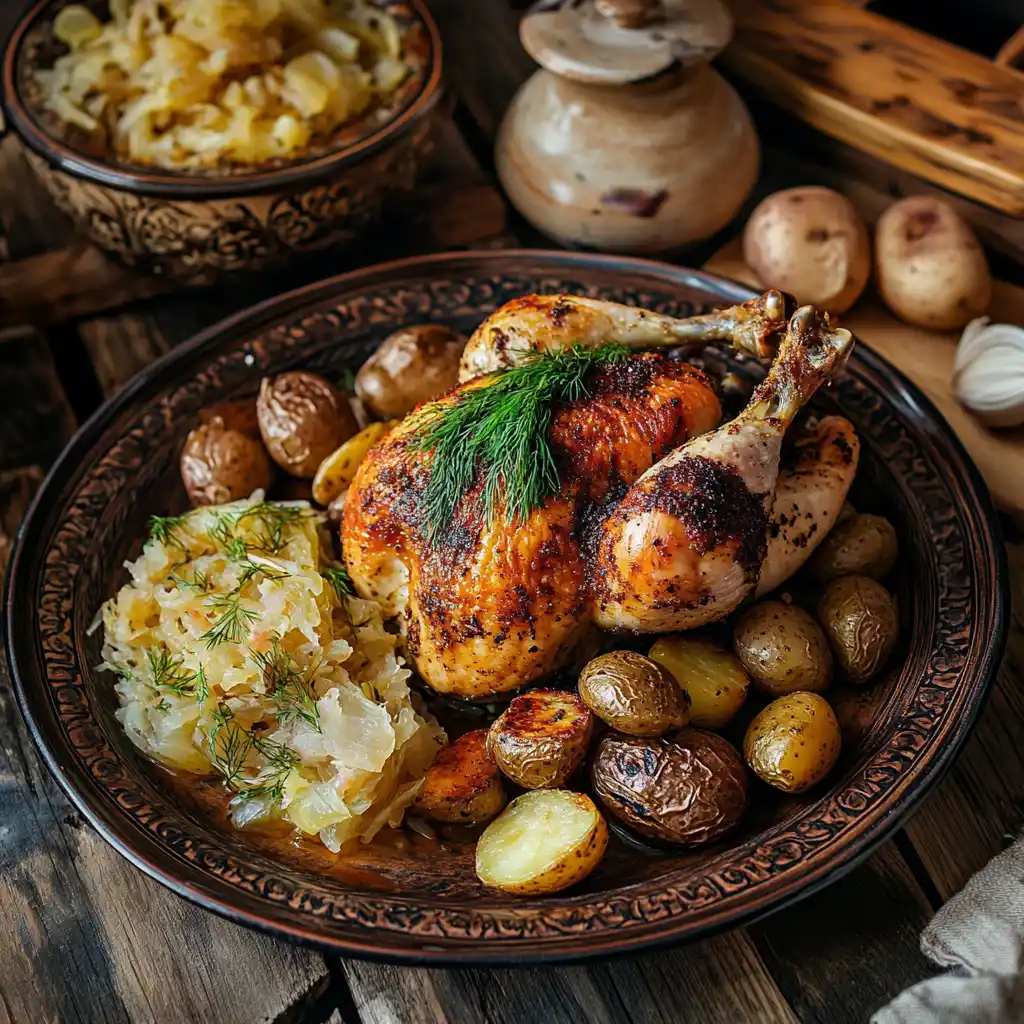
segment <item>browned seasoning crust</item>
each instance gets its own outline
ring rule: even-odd
[[[433,544],[426,541],[424,491],[428,482],[429,455],[412,450],[408,422],[391,433],[361,465],[345,508],[346,561],[365,595],[384,600],[386,611],[398,610],[395,579],[397,558],[409,566],[409,598],[404,621],[407,649],[418,669],[438,691],[482,698],[507,688],[511,677],[521,686],[550,674],[564,664],[589,628],[584,551],[590,529],[603,519],[606,503],[617,500],[646,470],[688,438],[715,427],[721,415],[720,404],[708,379],[689,365],[647,353],[595,372],[589,379],[591,398],[556,409],[551,428],[552,447],[563,483],[561,492],[521,524],[498,519],[491,531],[484,527],[476,490],[464,496],[450,525]],[[458,389],[440,400],[452,402]]]

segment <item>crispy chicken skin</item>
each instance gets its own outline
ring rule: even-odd
[[[421,675],[438,691],[477,699],[537,681],[563,665],[589,625],[584,539],[587,516],[600,517],[601,506],[623,493],[646,470],[688,438],[712,429],[722,416],[719,401],[703,373],[658,354],[644,354],[594,372],[590,380],[591,398],[559,409],[552,419],[551,438],[563,481],[562,494],[533,512],[525,523],[511,523],[499,516],[490,530],[473,510],[473,493],[463,501],[455,522],[433,545],[425,540],[422,496],[428,477],[429,456],[409,450],[409,420],[398,426],[362,464],[346,503],[343,526],[346,560],[358,593],[383,601],[386,613],[402,617],[407,649]]]
[[[437,692],[479,700],[534,684],[564,666],[596,623],[604,628],[646,631],[685,628],[723,616],[756,587],[766,553],[783,433],[798,409],[843,359],[850,344],[849,332],[833,332],[811,311],[801,310],[786,328],[784,297],[771,291],[757,300],[705,317],[676,321],[627,307],[567,296],[531,296],[498,310],[474,335],[464,357],[463,373],[499,370],[520,361],[524,352],[583,344],[596,346],[612,340],[647,347],[728,340],[745,352],[771,353],[784,333],[779,358],[740,419],[717,429],[722,408],[708,378],[691,366],[650,351],[596,369],[588,376],[588,397],[555,409],[550,435],[562,489],[524,522],[511,522],[499,513],[488,528],[472,490],[461,502],[452,521],[432,542],[427,540],[424,497],[431,455],[415,450],[410,419],[397,426],[364,460],[346,499],[343,523],[345,560],[359,595],[377,598],[400,623],[408,655],[425,681]],[[465,388],[487,387],[488,377],[463,383],[437,401],[452,404]],[[832,503],[817,501],[822,536],[833,523]],[[795,568],[801,563],[777,544],[774,565]],[[715,529],[708,530],[712,506],[720,511]]]

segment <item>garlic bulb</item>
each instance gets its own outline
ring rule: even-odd
[[[953,382],[954,390],[960,402],[990,427],[1011,427],[1024,423],[1024,327],[1007,324],[992,324],[988,317],[979,317],[969,322],[964,330],[957,350]]]

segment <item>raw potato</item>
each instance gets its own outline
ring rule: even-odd
[[[799,304],[811,304],[832,313],[842,313],[849,309],[861,295],[870,276],[871,248],[866,226],[851,202],[838,192],[818,185],[780,191],[764,199],[753,212],[745,228],[743,240],[744,259],[765,287],[776,288],[794,295]]]
[[[556,892],[575,884],[591,873],[601,860],[608,843],[607,824],[592,800],[583,794],[557,789],[530,792],[518,797],[486,828],[478,841],[476,851],[476,872],[483,884],[515,895],[538,895]]]
[[[895,203],[882,214],[875,231],[876,270],[879,291],[886,304],[901,318],[907,322],[934,329],[951,329],[963,327],[972,319],[985,313],[991,302],[992,280],[984,252],[971,229],[948,203],[934,196],[913,196]]]
[[[699,845],[716,840],[735,826],[742,816],[747,801],[747,778],[741,755],[727,740],[713,733],[687,727],[669,739],[637,738],[608,734],[598,743],[590,769],[595,794],[613,814],[640,834],[676,844]]]
[[[600,718],[614,729],[625,734],[639,736],[658,736],[686,725],[689,719],[689,699],[667,670],[650,659],[631,651],[616,651],[599,656],[588,663],[579,677],[579,694],[584,703]]]
[[[800,690],[818,691],[827,688],[831,674],[832,658],[824,633],[812,616],[800,607],[771,599],[752,605],[736,622],[733,639],[733,649],[758,690],[775,696]]]
[[[888,520],[880,516],[858,513],[835,526],[808,561],[808,573],[815,582],[826,583],[843,575],[863,575],[881,581],[891,570],[898,555],[898,544],[895,530]]]
[[[491,821],[506,804],[506,796],[501,774],[486,749],[487,729],[480,729],[463,735],[450,745],[442,749],[424,776],[423,785],[414,804],[414,810],[437,822],[475,824]]]
[[[844,678],[854,683],[866,683],[882,668],[892,652],[898,638],[899,624],[895,601],[883,585],[865,576],[844,576],[830,583],[819,600],[818,615]]]
[[[488,738],[488,750],[505,775],[525,789],[559,788],[576,771],[586,754],[593,729],[593,715],[576,694],[557,690],[537,689],[513,699],[500,717],[491,725]]]
[[[676,635],[659,638],[651,648],[648,656],[669,671],[690,700],[690,724],[701,728],[720,729],[728,724],[745,703],[750,685],[750,680],[740,661],[733,654],[705,641],[685,636]]]
[[[320,505],[328,506],[341,494],[351,486],[359,466],[371,448],[385,437],[399,421],[393,420],[386,423],[372,423],[349,439],[322,461],[317,469],[312,486],[313,497]]]
[[[306,371],[294,371],[263,380],[257,403],[260,431],[268,452],[275,462],[292,475],[301,478],[312,478],[323,460],[343,442],[358,432],[358,426],[348,400],[324,378]]]
[[[466,341],[465,337],[438,323],[407,327],[391,335],[365,362],[356,375],[355,392],[370,414],[380,419],[401,418],[418,405],[441,395],[458,384],[459,364]]]
[[[272,477],[271,465],[262,444],[245,433],[226,428],[222,417],[214,416],[189,433],[180,456],[180,468],[182,479],[191,502],[195,506],[220,504],[248,497],[257,489],[266,490],[270,485]]]
[[[824,698],[815,693],[795,692],[778,698],[765,707],[749,725],[744,740],[744,755],[750,767],[764,782],[787,793],[802,792],[823,779],[835,764],[841,749],[840,727],[832,708]]]

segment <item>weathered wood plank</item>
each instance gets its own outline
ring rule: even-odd
[[[889,843],[868,861],[829,888],[751,927],[749,931],[767,968],[801,1021],[828,1024],[862,1024],[873,1011],[909,986],[936,972],[919,951],[919,935],[934,911],[894,844]]]
[[[944,900],[955,894],[977,872],[1024,830],[1024,622],[1024,542],[1010,542],[1007,546],[1010,559],[1013,612],[1007,651],[991,696],[974,732],[942,785],[927,800],[905,830]]]
[[[599,965],[552,969],[508,970],[409,970],[349,961],[343,966],[363,1024],[446,1024],[472,1020],[485,1024],[572,1024],[583,1020],[597,1024],[688,1024],[731,1024],[740,1019],[773,1024],[797,1020],[744,933],[738,932],[687,948]]]

